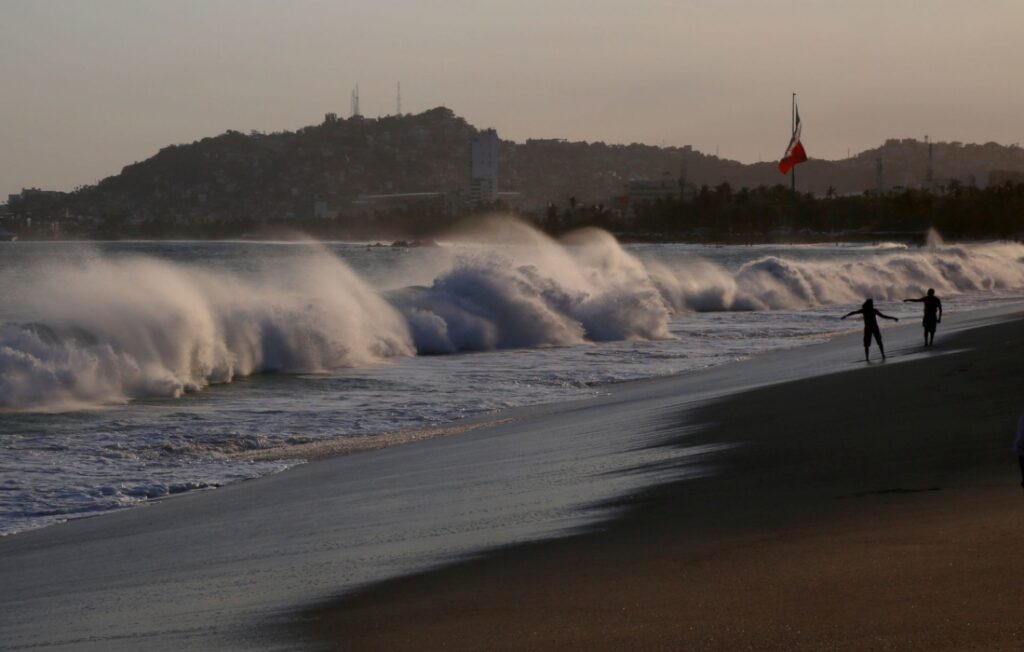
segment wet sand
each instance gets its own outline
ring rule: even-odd
[[[850,371],[753,390],[697,410],[705,431],[677,443],[732,442],[742,445],[721,456],[717,475],[660,486],[625,500],[620,517],[591,532],[565,539],[518,546],[448,568],[387,582],[309,612],[304,624],[329,649],[556,649],[819,650],[824,649],[921,650],[1020,649],[1024,644],[1024,554],[1024,503],[1017,462],[1010,450],[1015,422],[1024,407],[1024,321],[1018,320],[938,337],[935,355],[900,363],[863,365]]]
[[[1013,609],[1020,607],[1017,521],[1024,502],[1009,444],[1024,399],[1019,388],[1024,328],[1019,308],[1004,306],[944,320],[935,352],[921,351],[917,327],[884,330],[893,357],[887,365],[860,363],[857,334],[693,373],[613,386],[596,398],[501,413],[487,426],[351,455],[330,455],[276,475],[0,539],[0,649],[98,650],[417,649],[578,648],[759,649],[1016,647]],[[453,564],[499,545],[503,553]],[[593,504],[612,499],[618,519]],[[719,472],[690,480],[710,465]],[[446,570],[410,575],[446,564]]]

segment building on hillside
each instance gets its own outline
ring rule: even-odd
[[[633,214],[639,206],[645,202],[652,202],[663,199],[686,199],[688,185],[683,178],[673,178],[668,171],[659,179],[633,179],[626,182],[624,186],[624,194],[613,201],[613,205],[624,214]]]
[[[523,207],[525,200],[523,193],[516,191],[503,191],[497,193],[495,200],[510,208],[518,209]]]
[[[652,201],[657,199],[672,198],[679,199],[682,195],[682,188],[679,180],[671,177],[667,172],[661,179],[654,180],[650,179],[634,179],[627,182],[624,187],[625,193],[631,204],[639,203],[643,201]]]
[[[452,212],[455,198],[447,192],[411,192],[409,193],[377,194],[359,196],[352,203],[352,207],[355,212],[365,214],[398,212],[409,210],[414,210],[428,214],[447,215]]]
[[[473,140],[471,144],[471,176],[468,199],[472,203],[492,203],[498,199],[498,150],[499,140],[495,129],[487,129],[479,133]]]

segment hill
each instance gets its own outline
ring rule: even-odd
[[[290,132],[244,134],[234,130],[191,143],[166,147],[147,160],[126,166],[119,174],[68,193],[28,190],[10,197],[7,212],[15,220],[28,216],[44,219],[200,222],[302,219],[313,217],[318,204],[332,214],[347,215],[355,199],[366,194],[441,192],[456,198],[469,187],[469,144],[479,130],[443,106],[419,114],[372,118],[331,119]],[[630,179],[684,178],[690,186],[729,184],[734,188],[769,186],[789,181],[778,173],[774,163],[745,164],[701,153],[689,147],[660,147],[638,144],[623,145],[555,140],[529,140],[524,143],[500,141],[500,190],[520,192],[523,208],[536,209],[552,203],[564,205],[571,196],[582,202],[610,202]],[[859,194],[878,185],[877,160],[882,159],[882,186],[921,187],[928,174],[928,144],[915,140],[890,140],[879,147],[839,161],[813,159],[798,168],[798,190],[815,194]],[[1024,179],[1024,150],[1018,146],[953,144],[933,143],[933,185],[937,190],[954,180],[961,186]]]

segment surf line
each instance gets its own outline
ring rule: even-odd
[[[460,434],[513,422],[519,419],[509,417],[460,425],[452,425],[414,430],[398,431],[348,438],[332,438],[265,449],[246,451],[226,456],[231,459],[252,461],[297,460],[313,460],[364,452],[432,439],[437,437]]]

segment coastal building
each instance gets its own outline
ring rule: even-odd
[[[352,202],[352,208],[355,213],[363,214],[384,213],[399,211],[413,210],[427,214],[447,215],[451,213],[453,209],[454,199],[448,192],[411,192],[407,193],[375,194],[361,195]]]
[[[638,206],[646,202],[652,202],[663,199],[684,199],[687,186],[683,178],[676,179],[671,177],[670,173],[666,172],[661,179],[634,179],[627,181],[624,185],[624,191],[623,195],[615,199],[614,204],[622,214],[634,214]]]
[[[666,198],[680,198],[682,194],[682,188],[680,180],[673,178],[667,173],[660,179],[634,179],[627,182],[624,187],[625,194],[631,204]]]
[[[479,133],[473,140],[471,144],[471,177],[468,198],[471,203],[490,203],[496,201],[498,197],[498,149],[499,141],[495,129],[488,129]]]
[[[525,200],[523,193],[516,191],[504,191],[496,193],[496,201],[500,202],[504,205],[511,208],[522,208]]]

